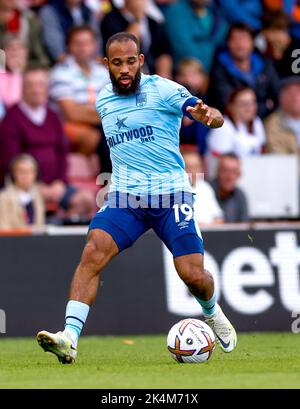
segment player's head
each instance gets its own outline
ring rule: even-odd
[[[138,39],[132,34],[124,32],[121,32],[111,36],[106,45],[106,56],[104,60],[109,72],[113,87],[114,92],[120,95],[130,95],[135,93],[139,89],[141,76],[141,68],[144,62],[144,55],[140,53],[140,45]]]

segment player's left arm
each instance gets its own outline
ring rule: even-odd
[[[200,122],[206,126],[210,128],[218,128],[222,126],[224,122],[224,119],[220,111],[215,108],[209,106],[204,103],[201,99],[197,99],[192,105],[187,105],[185,108],[185,115],[191,118]],[[189,101],[186,102],[189,103]]]

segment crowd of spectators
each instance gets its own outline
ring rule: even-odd
[[[241,171],[241,161],[246,156],[273,153],[300,155],[300,3],[296,0],[159,0],[0,0],[0,47],[5,53],[5,67],[0,72],[0,227],[16,227],[31,224],[77,222],[86,224],[95,209],[95,196],[99,187],[94,184],[98,173],[111,171],[109,152],[95,105],[97,94],[109,80],[109,75],[103,64],[106,43],[109,37],[119,31],[130,31],[140,39],[142,52],[146,55],[145,73],[156,74],[177,81],[207,103],[220,109],[226,119],[222,129],[211,130],[188,118],[183,118],[180,134],[181,149],[196,197],[195,214],[200,224],[249,221],[246,197],[237,186]],[[207,162],[213,157],[219,160],[213,180],[196,180],[193,175],[203,172],[206,177]],[[9,217],[2,216],[11,211]]]

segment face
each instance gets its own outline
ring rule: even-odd
[[[14,39],[9,42],[5,48],[6,58],[6,64],[9,70],[13,72],[18,71],[23,71],[25,68],[27,62],[28,50],[26,46],[18,39]]]
[[[280,49],[283,51],[287,48],[290,42],[291,37],[290,36],[288,30],[282,29],[273,28],[269,28],[269,29],[264,30],[264,34],[268,42],[269,43],[270,43],[272,47],[276,49]]]
[[[13,174],[15,182],[15,185],[22,190],[26,191],[30,191],[32,188],[35,182],[37,177],[37,173],[36,166],[31,161],[27,160],[24,159],[19,161],[14,165],[13,170]]]
[[[119,95],[130,95],[135,93],[139,89],[141,74],[141,68],[144,62],[144,58],[143,54],[139,54],[137,46],[132,40],[119,42],[115,41],[109,46],[108,57],[104,59],[104,61],[109,71],[110,76],[115,93]]]
[[[255,119],[257,112],[257,102],[255,93],[251,90],[246,90],[239,93],[236,97],[232,104],[229,106],[229,110],[233,118],[236,122],[248,123]]]
[[[35,71],[27,72],[24,77],[23,84],[23,98],[25,102],[29,105],[34,108],[41,106],[46,105],[48,101],[48,76],[45,71],[39,70],[41,71]]]
[[[290,84],[283,89],[280,94],[280,105],[283,111],[284,111],[289,115],[295,118],[300,118],[300,84]]]
[[[200,69],[192,65],[190,66],[185,66],[181,71],[176,77],[177,82],[187,87],[191,92],[192,93],[201,93],[204,88],[205,88],[206,84],[206,76],[202,71],[201,73]]]
[[[96,40],[92,34],[88,31],[81,31],[74,35],[70,42],[69,47],[69,51],[75,59],[79,64],[87,64],[91,62],[95,57],[97,53],[97,44]]]
[[[240,163],[237,159],[228,157],[224,157],[220,159],[217,172],[217,176],[220,188],[223,192],[230,193],[235,189],[241,174]]]
[[[242,60],[248,59],[254,48],[252,36],[247,32],[240,30],[233,30],[228,41],[228,44],[229,50],[234,59],[244,61]]]
[[[203,167],[201,158],[199,154],[195,152],[190,152],[192,153],[187,153],[183,154],[183,158],[185,163],[185,170],[189,175],[190,181],[193,187],[196,185],[197,181],[203,174]]]

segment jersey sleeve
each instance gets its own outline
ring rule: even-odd
[[[183,114],[183,108],[187,100],[196,98],[183,86],[173,81],[164,78],[160,78],[157,83],[157,87],[164,104],[169,109],[176,114],[181,115]]]

